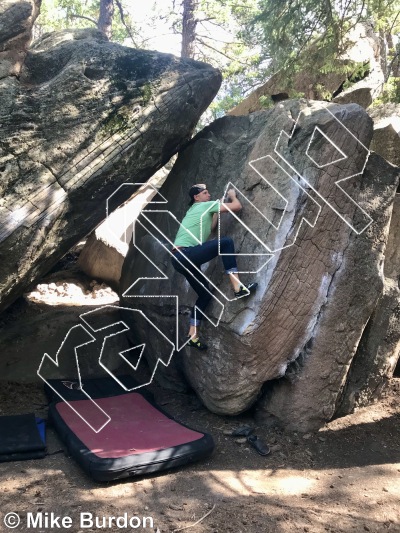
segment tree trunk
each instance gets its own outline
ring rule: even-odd
[[[114,5],[113,0],[100,0],[100,13],[98,23],[98,29],[104,33],[109,39],[111,39],[112,29],[112,22],[114,10]]]
[[[183,5],[182,38],[181,57],[194,58],[194,48],[196,33],[195,34],[196,29],[197,21],[195,17],[195,13],[198,6],[198,0],[184,0]]]
[[[393,58],[390,64],[390,68],[387,73],[386,80],[389,76],[400,77],[400,58],[399,56],[400,52],[400,48],[397,48],[393,40],[393,35],[387,32],[386,36],[386,40],[389,51],[393,54]]]

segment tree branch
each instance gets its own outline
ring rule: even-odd
[[[387,83],[390,77],[391,72],[394,64],[397,58],[400,58],[400,52],[399,52],[395,54],[387,68],[387,73],[385,77],[385,83]]]
[[[201,23],[205,21],[206,21],[215,26],[216,26],[221,29],[221,28],[224,29],[223,25],[221,23],[213,22],[212,22],[211,18],[209,19],[204,19],[197,21]],[[215,17],[214,18],[215,20]]]
[[[215,17],[208,17],[206,18],[200,19],[196,19],[196,22],[198,23],[200,22],[201,24],[201,22],[214,20],[217,18]]]
[[[354,23],[353,23],[347,31],[348,32],[352,29],[356,27],[356,26],[361,20],[363,16],[363,12],[365,8],[366,0],[363,0],[363,2],[358,16]]]
[[[218,42],[225,44],[235,44],[239,45],[244,43],[238,42],[234,42],[226,41],[218,39],[216,39],[212,37],[205,35],[203,35],[196,33],[196,37],[197,36],[204,38],[209,39],[213,41]]]
[[[119,11],[121,21],[125,28],[133,44],[136,48],[139,48],[138,44],[135,40],[132,34],[131,28],[128,25],[125,19],[122,6],[120,0],[115,0],[117,6]]]
[[[245,63],[241,61],[236,58],[233,58],[229,56],[225,53],[217,49],[204,41],[200,38],[197,38],[198,42],[199,42],[204,46],[216,52],[221,55],[225,56],[227,58],[231,61],[233,61],[238,62],[238,63],[243,65],[248,66],[248,63]]]
[[[73,14],[68,15],[72,18],[76,18],[83,19],[90,21],[92,23],[97,26],[98,22],[95,20],[89,17],[81,15]]]
[[[169,32],[167,33],[156,35],[154,35],[143,40],[141,42],[142,45],[147,42],[160,37],[162,36],[175,35],[177,34],[173,32]]]
[[[387,33],[390,33],[391,34],[398,18],[400,14],[400,11],[399,11],[394,19],[392,24],[390,28]]]

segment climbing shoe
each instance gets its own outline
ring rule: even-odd
[[[251,434],[247,436],[247,440],[249,444],[253,446],[258,453],[263,456],[267,456],[270,452],[270,448],[267,443],[266,443],[256,435]]]
[[[254,293],[258,286],[258,283],[253,282],[246,285],[241,285],[239,291],[235,292],[234,293],[236,299],[237,299],[248,296],[253,293]]]
[[[199,350],[205,350],[209,347],[208,346],[200,341],[199,338],[192,338],[194,339],[190,339],[188,343],[188,346],[193,347]]]

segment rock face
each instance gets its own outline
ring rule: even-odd
[[[27,47],[31,38],[31,29],[34,22],[39,14],[41,0],[25,0],[21,1],[13,0],[2,0],[0,7],[0,79],[4,78],[11,75],[18,76],[26,56],[27,51]]]
[[[78,267],[90,277],[106,281],[117,290],[119,283],[123,262],[128,250],[128,244],[132,237],[131,227],[142,209],[155,195],[158,189],[165,180],[176,158],[174,155],[169,162],[151,177],[147,183],[134,193],[133,197],[122,206],[109,215],[105,221],[89,236],[78,258]]]
[[[345,387],[354,380],[363,386],[367,380],[373,381],[375,375],[387,370],[388,356],[399,357],[398,340],[387,342],[390,323],[390,312],[387,297],[382,271],[394,196],[399,180],[399,170],[389,164],[379,156],[371,153],[362,178],[363,199],[359,204],[373,219],[372,224],[360,235],[350,234],[341,255],[341,260],[327,290],[325,303],[321,308],[314,330],[298,361],[289,371],[286,379],[280,381],[261,403],[260,410],[276,416],[289,427],[307,430],[319,427],[326,421],[339,414],[346,414],[352,411],[354,404],[346,404],[346,395],[342,396]],[[375,349],[368,353],[362,345],[363,335],[367,326],[376,321],[378,316],[381,328],[377,337],[375,330]],[[384,317],[381,312],[383,306],[387,308]],[[390,353],[390,348],[398,348]]]
[[[364,331],[351,366],[346,384],[337,414],[346,414],[353,411],[355,407],[361,407],[369,404],[373,399],[377,398],[395,371],[396,364],[399,360],[400,348],[400,248],[399,244],[400,226],[400,194],[396,194],[393,204],[392,214],[383,267],[383,279],[384,285],[382,294],[372,315]]]
[[[378,153],[387,160],[396,166],[400,166],[400,104],[392,104],[382,105],[369,109],[368,112],[374,121],[374,134],[371,145],[371,149]]]
[[[219,88],[221,77],[219,71],[202,63],[189,60],[180,60],[171,55],[132,49],[108,42],[102,33],[92,30],[75,30],[45,35],[28,53],[18,79],[10,76],[0,80],[0,174],[1,180],[0,223],[0,310],[4,308],[17,298],[26,287],[45,273],[76,243],[94,229],[106,217],[106,200],[124,182],[144,182],[168,161],[190,137],[193,128]],[[123,187],[118,194],[114,194],[108,208],[112,211],[132,194],[132,190]]]
[[[360,88],[352,88],[348,91],[342,93],[338,96],[332,100],[336,103],[343,104],[352,103],[356,103],[365,109],[366,109],[372,104],[373,98],[371,93],[371,89],[367,87],[362,87]]]
[[[250,407],[259,397],[263,384],[285,376],[259,404],[259,413],[267,412],[276,416],[289,427],[306,430],[320,426],[335,415],[349,368],[364,330],[383,292],[382,267],[393,201],[399,177],[398,171],[376,155],[369,155],[367,148],[372,136],[372,121],[360,107],[353,104],[345,106],[289,101],[270,110],[239,117],[224,117],[199,133],[181,153],[167,181],[160,191],[176,219],[151,203],[138,220],[135,246],[130,247],[120,279],[123,306],[141,310],[178,349],[171,364],[156,375],[165,384],[176,389],[182,381],[182,371],[208,408],[217,413],[236,414]],[[230,181],[237,189],[244,208],[239,217],[227,214],[221,216],[220,233],[233,236],[239,254],[238,261],[243,280],[257,279],[260,288],[252,298],[234,301],[219,259],[207,265],[206,274],[215,286],[206,324],[202,329],[202,337],[210,349],[201,353],[182,347],[187,329],[188,312],[196,297],[182,276],[171,268],[168,250],[187,208],[187,190],[195,182],[205,182],[213,198],[220,198]],[[135,342],[146,342],[147,358],[152,362],[163,352],[162,341],[155,341],[147,335],[139,319],[129,323]]]
[[[296,75],[293,82],[293,87],[288,81],[288,77],[285,73],[280,71],[276,73],[263,85],[255,90],[227,114],[237,116],[244,115],[261,110],[265,107],[260,100],[261,97],[269,97],[271,105],[277,102],[296,97],[299,93],[303,93],[306,98],[313,99],[324,99],[323,95],[318,87],[322,87],[325,91],[333,93],[337,91],[346,80],[346,76],[342,73],[329,73],[325,74],[320,72],[316,68],[312,73],[306,72],[302,72]]]
[[[41,381],[37,373],[39,367],[45,353],[55,358],[70,330],[75,328],[65,347],[58,358],[59,367],[48,359],[43,375],[47,379],[55,378],[70,379],[78,379],[75,361],[73,348],[81,343],[86,343],[91,340],[82,327],[89,329],[84,321],[80,317],[88,313],[93,313],[96,304],[91,306],[85,305],[60,305],[56,306],[51,305],[27,303],[23,299],[19,299],[2,314],[0,333],[0,343],[3,347],[7,347],[7,355],[0,360],[0,380],[4,380],[20,382],[33,382]],[[105,372],[98,362],[102,349],[103,335],[93,332],[93,342],[87,344],[77,350],[80,375],[86,377],[103,377]],[[104,354],[104,362],[109,370],[114,371],[120,366],[121,360],[118,353],[130,348],[125,335],[119,335],[112,338],[114,346],[109,346]],[[117,323],[120,319],[117,304],[112,308],[105,306],[98,307],[98,313],[102,308],[107,314],[107,320],[109,324]]]

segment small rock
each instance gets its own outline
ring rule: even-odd
[[[307,433],[308,434],[304,434],[302,438],[306,440],[310,439],[312,436],[311,434]]]
[[[279,445],[274,445],[270,446],[270,449],[272,453],[274,453],[279,451],[283,448]]]
[[[169,504],[169,508],[173,510],[180,511],[184,510],[183,509],[183,506],[179,505],[171,504]]]
[[[223,433],[223,435],[228,436],[230,436],[232,432],[231,430],[224,430]]]
[[[239,438],[235,439],[235,442],[238,444],[245,444],[247,441],[248,440],[244,437]]]

